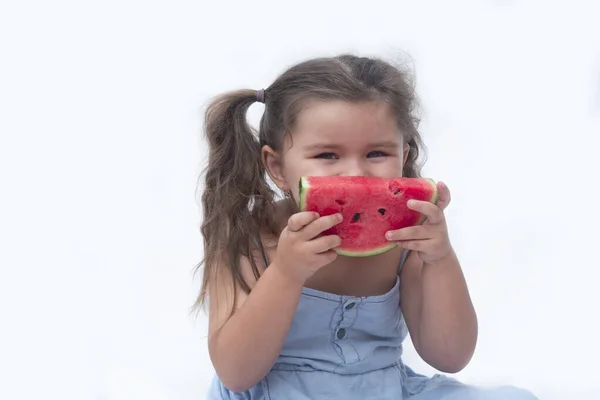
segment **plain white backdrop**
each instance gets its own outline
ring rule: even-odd
[[[447,213],[453,242],[460,256],[480,320],[479,346],[473,361],[458,377],[470,383],[486,385],[505,383],[527,387],[544,399],[600,399],[597,307],[600,303],[598,175],[600,171],[600,43],[599,6],[594,1],[475,1],[431,2],[386,1],[218,2],[166,0],[43,1],[1,0],[0,5],[0,399],[181,400],[203,398],[213,374],[206,347],[206,316],[195,319],[188,313],[201,283],[192,270],[202,257],[201,210],[195,198],[196,181],[205,161],[206,149],[201,133],[202,111],[210,97],[228,89],[266,87],[286,67],[305,58],[348,51],[398,60],[411,56],[423,111],[422,133],[429,147],[425,175],[447,182],[454,197]],[[420,372],[431,373],[408,342],[405,361]],[[253,105],[250,117],[255,122],[263,109]]]

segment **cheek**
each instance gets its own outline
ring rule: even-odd
[[[394,178],[399,177],[403,175],[403,163],[401,158],[399,156],[398,158],[394,157],[380,163],[375,163],[371,165],[370,171],[372,175],[378,176],[386,178]]]
[[[285,186],[285,190],[293,195],[295,199],[297,198],[299,189],[298,188],[300,177],[303,175],[298,160],[295,160],[290,157],[286,157],[286,158],[282,163],[282,173],[284,181]]]

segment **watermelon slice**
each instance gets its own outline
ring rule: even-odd
[[[381,254],[394,248],[398,245],[390,242],[384,237],[387,231],[424,223],[425,215],[407,207],[407,200],[414,199],[437,203],[438,195],[435,181],[427,178],[385,178],[358,176],[313,176],[301,178],[299,184],[299,206],[302,211],[314,211],[323,216],[338,213],[343,214],[343,222],[322,233],[323,235],[336,234],[342,238],[342,245],[335,249],[340,256],[363,257]]]

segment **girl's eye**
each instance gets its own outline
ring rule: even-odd
[[[367,158],[372,157],[383,157],[387,156],[387,154],[381,151],[373,151],[369,153],[368,152]]]
[[[314,158],[329,159],[334,159],[338,158],[336,154],[332,153],[322,153],[318,155]]]

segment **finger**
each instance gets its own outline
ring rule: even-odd
[[[424,239],[420,240],[409,240],[401,241],[397,242],[399,247],[409,250],[418,251],[424,251],[428,244],[429,239]]]
[[[294,214],[288,219],[288,223],[287,227],[290,232],[297,232],[301,230],[305,226],[309,224],[318,218],[319,218],[319,214],[315,212],[301,212]]]
[[[343,218],[340,213],[321,217],[313,221],[302,229],[302,235],[308,240],[312,239],[316,237],[323,232],[327,230],[340,223]]]
[[[419,212],[426,216],[429,222],[435,224],[440,223],[443,219],[443,214],[441,210],[437,205],[430,202],[411,199],[408,201],[407,205],[409,208]]]
[[[408,227],[396,230],[388,231],[386,234],[386,239],[392,241],[404,241],[415,240],[430,239],[433,235],[432,226],[420,225],[416,226]]]
[[[329,250],[320,254],[317,256],[323,259],[323,265],[325,265],[329,264],[335,260],[338,256],[338,254],[333,250]]]
[[[451,194],[449,189],[447,185],[441,181],[437,183],[438,197],[437,206],[442,210],[444,210],[449,204],[451,200]]]
[[[337,235],[326,235],[313,240],[308,243],[308,247],[310,252],[314,254],[324,253],[337,247],[341,245],[342,239]]]

